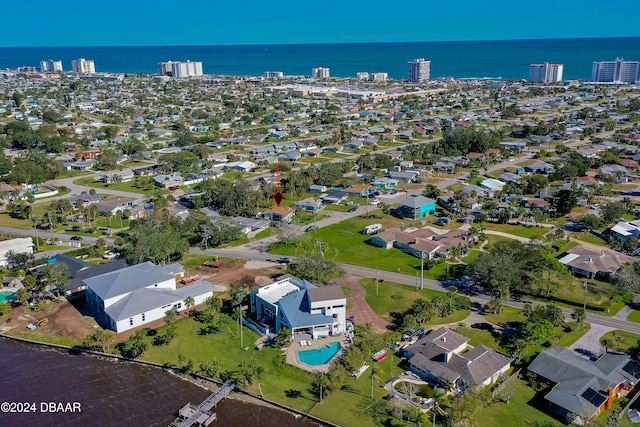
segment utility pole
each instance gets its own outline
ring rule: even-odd
[[[421,252],[421,274],[420,285],[420,289],[423,290],[424,288],[424,276],[423,272],[424,266],[424,253]]]
[[[585,280],[585,282],[583,282],[584,290],[584,298],[583,309],[585,312],[586,315],[586,310],[587,294],[587,290],[588,284]]]
[[[378,292],[379,278],[379,267],[377,267],[376,284],[376,296],[378,296]]]
[[[206,225],[201,225],[201,227],[200,227],[203,233],[203,238],[201,244],[201,246],[204,245],[205,251],[205,255],[207,255],[208,245],[208,233],[209,231]]]

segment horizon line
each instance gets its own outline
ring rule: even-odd
[[[482,42],[536,41],[569,40],[621,39],[629,39],[640,38],[640,34],[636,36],[615,36],[593,37],[564,37],[540,38],[491,39],[459,40],[435,40],[393,41],[361,41],[339,42],[317,42],[295,43],[243,43],[221,44],[158,44],[136,45],[108,45],[104,44],[90,45],[20,45],[4,46],[0,45],[0,48],[93,48],[97,47],[124,48],[157,47],[209,47],[213,46],[222,47],[255,46],[288,46],[297,45],[301,46],[316,45],[339,45],[362,44],[396,44],[419,43],[459,43]]]

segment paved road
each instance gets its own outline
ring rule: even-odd
[[[409,275],[370,268],[348,264],[340,264],[347,273],[361,277],[374,278],[378,277],[380,281],[380,286],[384,286],[385,281],[398,283],[440,291],[446,291],[448,285],[440,281],[427,279],[421,280]],[[638,334],[640,334],[640,324],[629,321],[623,318],[611,317],[597,314],[587,313],[587,321],[594,324],[614,329],[618,329]],[[256,252],[245,250],[236,250],[226,249],[222,250],[214,249],[210,249],[207,254],[225,257],[244,259],[269,260],[277,258],[277,255]],[[469,297],[472,303],[484,305],[491,299],[490,295],[478,293],[460,286],[459,293]],[[524,306],[524,302],[508,301],[504,301],[503,305],[519,308]],[[570,318],[574,309],[562,308],[566,317]],[[190,253],[204,253],[201,249],[192,249]]]

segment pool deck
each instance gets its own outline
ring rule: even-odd
[[[311,345],[301,346],[299,342],[294,342],[288,347],[286,361],[289,364],[293,365],[310,372],[320,372],[324,373],[328,372],[331,363],[336,360],[349,345],[348,340],[346,335],[342,336],[332,336],[316,340],[310,340]],[[342,349],[331,360],[328,364],[311,366],[301,362],[298,356],[298,352],[318,349],[335,342],[341,343]]]

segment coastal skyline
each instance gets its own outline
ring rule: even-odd
[[[409,14],[406,8],[393,8],[379,0],[373,0],[365,6],[329,0],[320,7],[311,8],[289,0],[281,1],[277,7],[269,3],[249,1],[241,10],[234,4],[203,3],[195,7],[178,8],[167,0],[160,0],[151,8],[144,4],[113,0],[109,8],[75,0],[69,0],[63,9],[58,3],[41,2],[29,11],[29,26],[43,31],[29,31],[18,17],[25,11],[18,3],[9,3],[3,7],[6,16],[4,36],[0,46],[7,47],[62,46],[158,46],[335,43],[502,40],[609,37],[640,37],[640,28],[633,22],[640,11],[640,2],[621,0],[615,8],[590,8],[588,3],[573,0],[564,3],[562,11],[552,12],[545,8],[532,8],[527,4],[518,5],[504,0],[496,0],[489,5],[463,0],[452,11],[448,4],[414,3]],[[84,22],[91,15],[89,27],[71,24]],[[593,25],[594,22],[610,22],[616,25]]]

